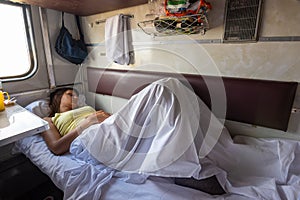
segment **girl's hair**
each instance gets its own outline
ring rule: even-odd
[[[50,111],[49,117],[53,117],[55,114],[56,113],[60,112],[60,107],[61,99],[63,95],[67,90],[71,90],[75,92],[78,96],[79,94],[79,93],[75,88],[69,87],[65,87],[63,88],[59,88],[50,93],[50,99],[49,103]]]

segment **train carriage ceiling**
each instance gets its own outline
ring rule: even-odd
[[[11,0],[9,1],[14,2],[26,4],[37,6],[44,8],[52,9],[69,13],[81,16],[87,16],[91,15],[110,11],[138,5],[147,3],[147,0]]]

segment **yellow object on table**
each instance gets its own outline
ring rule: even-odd
[[[6,92],[0,91],[0,111],[4,111],[5,110],[5,106],[4,101],[6,100],[10,100],[10,97],[8,93]]]

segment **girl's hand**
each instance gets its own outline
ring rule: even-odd
[[[109,117],[110,117],[110,114],[103,111],[104,110],[100,110],[95,113],[89,116],[90,117],[94,119],[95,120],[96,118],[96,122],[94,123],[100,123],[102,122]]]
[[[94,124],[100,123],[104,121],[106,119],[112,115],[101,110],[98,111],[90,115],[81,123],[80,123],[79,127],[82,129],[85,129]]]

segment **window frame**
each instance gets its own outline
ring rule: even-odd
[[[0,77],[0,78],[3,82],[18,81],[28,79],[34,75],[37,71],[38,69],[37,60],[37,56],[35,44],[34,35],[33,24],[32,19],[31,10],[29,5],[22,4],[11,2],[4,1],[0,0],[0,4],[4,4],[8,5],[21,7],[23,13],[25,32],[27,40],[28,50],[28,54],[30,61],[30,66],[27,72],[26,72],[22,74],[11,76],[6,76]]]

